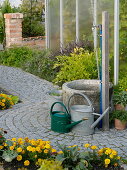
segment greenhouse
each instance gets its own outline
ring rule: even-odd
[[[67,45],[69,43],[73,41],[75,42],[79,42],[81,40],[92,40],[94,44],[94,49],[96,50],[101,47],[100,46],[100,40],[99,36],[101,27],[99,27],[102,23],[102,11],[108,11],[109,13],[110,27],[109,25],[110,31],[110,51],[115,54],[114,55],[114,70],[115,84],[117,83],[118,79],[118,69],[119,41],[119,1],[109,0],[55,0],[45,0],[46,14],[45,12],[46,18],[45,26],[46,28],[46,47],[52,49],[61,49]]]

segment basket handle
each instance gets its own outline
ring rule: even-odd
[[[87,102],[89,105],[90,106],[93,108],[92,104],[88,97],[85,95],[81,93],[76,93],[72,94],[69,98],[68,103],[68,109],[70,112],[70,102],[73,96],[78,95],[82,96]]]
[[[64,108],[66,112],[65,113],[69,115],[69,113],[65,105],[61,102],[54,102],[52,105],[50,110],[50,114],[52,114],[54,105],[59,104]],[[61,112],[60,110],[59,112]]]

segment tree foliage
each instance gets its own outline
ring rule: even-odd
[[[43,13],[44,9],[44,5],[43,1],[37,0],[22,0],[22,2],[20,6],[20,11],[24,14],[23,25],[23,37],[36,36],[40,35],[44,35],[44,29],[43,18],[42,16],[44,12]]]
[[[9,0],[4,0],[4,1],[0,8],[0,42],[2,43],[4,39],[5,35],[5,29],[4,14],[7,13],[14,13],[18,11],[18,8],[14,7],[11,7]]]
[[[11,13],[12,11],[11,4],[10,6],[9,0],[5,0],[2,5],[0,9],[0,42],[2,43],[4,39],[5,33],[5,29],[4,18],[4,14],[7,13]]]

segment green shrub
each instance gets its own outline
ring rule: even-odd
[[[26,47],[13,47],[15,48],[6,49],[5,51],[1,51],[0,54],[0,63],[4,65],[17,67],[21,67],[26,61],[31,59],[33,51],[32,53],[32,50]]]
[[[0,52],[0,64],[1,64],[14,67],[19,67],[23,69],[23,70],[31,73],[47,80],[50,81],[55,78],[55,70],[53,71],[54,60],[50,57],[50,52],[46,50],[40,50],[34,49],[27,47],[13,47],[15,48],[11,48],[4,51]]]
[[[86,51],[82,48],[75,48],[73,53],[70,54],[70,56],[57,56],[57,61],[54,66],[54,68],[59,68],[60,70],[57,74],[56,78],[54,80],[55,83],[61,85],[65,82],[74,80],[79,79],[96,79],[97,77],[97,73],[96,58],[94,53],[92,51],[91,53],[87,51]]]

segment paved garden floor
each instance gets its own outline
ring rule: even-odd
[[[41,138],[44,140],[50,140],[53,146],[56,146],[58,142],[62,144],[71,145],[77,144],[78,146],[82,148],[84,143],[90,143],[93,145],[97,145],[99,148],[104,147],[111,147],[112,149],[116,149],[121,156],[126,157],[127,155],[127,129],[122,131],[118,131],[112,128],[110,131],[101,132],[103,131],[96,131],[95,134],[87,136],[83,136],[71,132],[66,134],[62,134],[56,133],[50,130],[50,120],[49,109],[50,97],[47,93],[55,87],[51,83],[23,71],[19,69],[10,67],[0,66],[0,87],[1,87],[7,90],[11,93],[19,96],[22,103],[15,105],[13,109],[9,109],[4,111],[0,111],[0,127],[1,127],[8,131],[6,138],[18,137],[22,137],[37,138]]]

